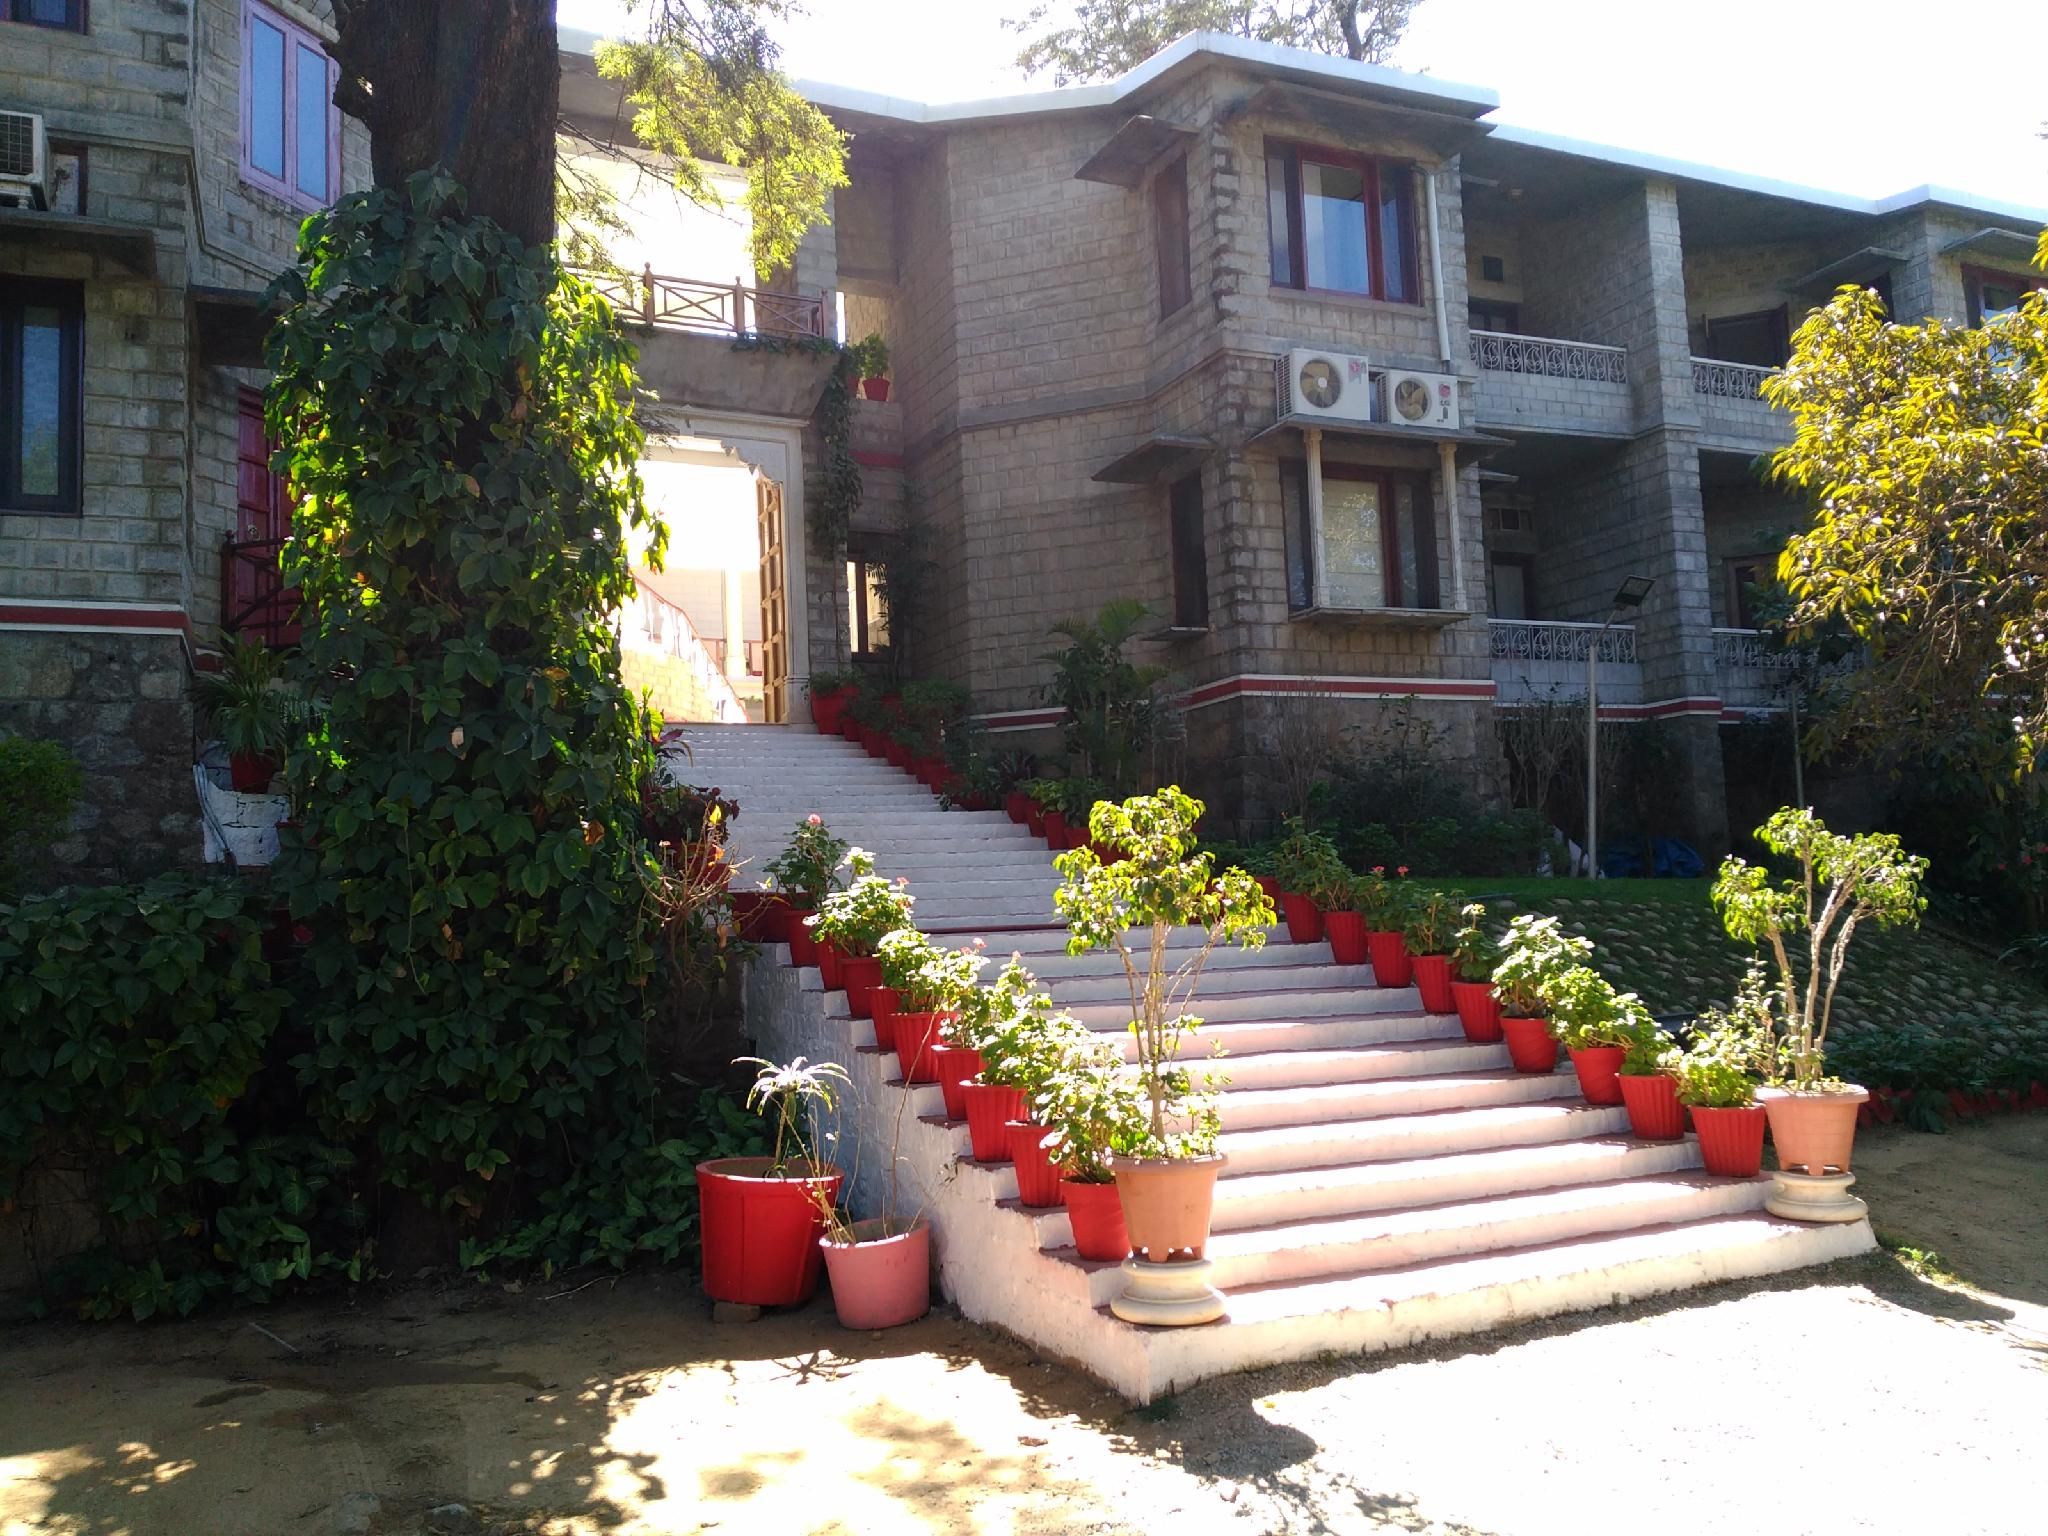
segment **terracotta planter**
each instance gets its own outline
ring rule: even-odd
[[[1020,1204],[1029,1208],[1041,1209],[1055,1207],[1060,1203],[1060,1170],[1042,1144],[1046,1129],[1021,1118],[1005,1121],[1008,1151],[1016,1170]]]
[[[811,908],[792,906],[787,914],[786,923],[792,965],[800,967],[818,965],[816,945],[807,919],[814,914]]]
[[[1431,1014],[1449,1014],[1456,1011],[1456,1003],[1452,988],[1451,959],[1445,954],[1412,956],[1411,963],[1413,982],[1418,991],[1424,1011]]]
[[[1203,1157],[1171,1159],[1114,1158],[1112,1162],[1131,1247],[1136,1256],[1154,1264],[1204,1257],[1208,1239],[1216,1179],[1227,1159],[1219,1153]]]
[[[1324,935],[1323,916],[1313,901],[1303,893],[1282,892],[1279,903],[1291,943],[1310,944],[1321,942]]]
[[[855,695],[856,690],[848,687],[832,690],[812,691],[810,695],[810,713],[813,722],[821,733],[838,734],[843,721],[845,708]]]
[[[881,961],[873,956],[849,956],[842,959],[839,966],[841,983],[848,996],[850,1012],[853,1017],[871,1017],[872,994],[880,985]]]
[[[1051,847],[1057,850],[1061,850],[1067,847],[1068,826],[1064,813],[1058,810],[1047,810],[1042,813],[1040,822],[1041,833]]]
[[[1612,1105],[1624,1102],[1618,1071],[1627,1051],[1621,1046],[1599,1046],[1573,1050],[1569,1052],[1582,1094],[1589,1104]]]
[[[1404,987],[1413,983],[1412,960],[1407,949],[1404,935],[1398,931],[1374,931],[1367,934],[1368,950],[1374,972],[1376,985],[1382,988]]]
[[[931,1083],[939,1081],[936,1050],[942,1030],[954,1017],[950,1012],[920,1011],[898,1011],[894,1021],[894,1050],[898,1059],[900,1076],[905,1083]]]
[[[1004,809],[1006,814],[1013,823],[1029,826],[1031,801],[1027,794],[1020,790],[1011,790],[1004,796]]]
[[[266,793],[279,768],[278,759],[270,754],[250,753],[236,753],[229,756],[229,773],[231,788],[238,793],[259,794]]]
[[[1631,1133],[1639,1138],[1657,1140],[1675,1140],[1684,1134],[1684,1109],[1677,1099],[1675,1080],[1665,1074],[1651,1075],[1623,1075],[1618,1078],[1621,1095],[1629,1116]]]
[[[1836,1093],[1797,1092],[1778,1088],[1759,1089],[1757,1096],[1766,1114],[1779,1168],[1816,1176],[1850,1171],[1858,1108],[1870,1098],[1866,1089],[1851,1085]]]
[[[945,1106],[947,1120],[960,1121],[966,1117],[964,1083],[979,1075],[983,1064],[978,1051],[968,1047],[942,1043],[934,1049],[934,1063]]]
[[[822,1236],[819,1243],[830,1282],[835,1313],[842,1326],[851,1329],[882,1329],[906,1324],[924,1315],[930,1309],[930,1265],[929,1226],[920,1218],[905,1232],[890,1235],[883,1220],[871,1220],[852,1223],[853,1243],[836,1243]]]
[[[1004,1163],[1009,1157],[1007,1122],[1020,1116],[1024,1109],[1023,1092],[1018,1089],[976,1081],[968,1081],[963,1088],[964,1107],[969,1130],[972,1155],[977,1162]]]
[[[888,402],[891,390],[891,381],[885,377],[862,378],[860,384],[861,392],[866,399],[878,403]]]
[[[1500,1021],[1514,1069],[1526,1073],[1543,1073],[1555,1070],[1559,1049],[1558,1042],[1550,1035],[1548,1021],[1542,1018],[1518,1018],[1503,1015]]]
[[[1691,1106],[1690,1113],[1706,1171],[1715,1175],[1735,1177],[1755,1177],[1760,1171],[1767,1116],[1762,1105],[1735,1107]]]
[[[701,1256],[705,1291],[715,1300],[762,1306],[789,1306],[807,1301],[817,1288],[822,1258],[819,1247],[825,1224],[817,1200],[835,1201],[844,1177],[838,1169],[826,1164],[807,1174],[776,1178],[770,1157],[717,1159],[697,1165],[696,1176],[700,1199]]]
[[[1454,1002],[1467,1040],[1476,1043],[1490,1043],[1502,1040],[1501,1010],[1491,983],[1454,980],[1451,984]]]
[[[877,1045],[885,1050],[893,1050],[895,1046],[895,1022],[901,1000],[896,990],[886,986],[878,985],[869,992],[868,1014],[875,1027]]]
[[[1341,965],[1356,966],[1366,963],[1368,956],[1365,922],[1361,914],[1353,911],[1333,911],[1322,914],[1324,933],[1331,947],[1334,962]]]
[[[1078,1182],[1063,1176],[1060,1182],[1061,1197],[1068,1210],[1075,1248],[1081,1258],[1092,1261],[1119,1263],[1131,1253],[1117,1183]]]

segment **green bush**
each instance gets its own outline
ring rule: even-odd
[[[57,742],[20,736],[0,738],[0,895],[10,891],[60,835],[74,813],[83,788],[82,770],[69,752]]]

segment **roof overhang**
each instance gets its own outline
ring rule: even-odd
[[[1823,265],[1791,281],[1788,288],[1798,292],[1824,291],[1829,292],[1844,285],[1877,277],[1909,259],[1907,252],[1887,247],[1868,245]]]
[[[1129,117],[1074,174],[1074,179],[1108,184],[1133,189],[1141,185],[1152,166],[1193,139],[1193,129],[1144,114]]]
[[[1097,483],[1136,485],[1156,485],[1178,479],[1200,465],[1216,446],[1213,440],[1204,436],[1168,434],[1153,434],[1094,473],[1090,478]]]
[[[1399,141],[1425,148],[1444,161],[1458,154],[1491,132],[1488,125],[1467,117],[1393,102],[1357,97],[1291,83],[1265,84],[1224,116],[1226,121],[1255,116],[1296,124],[1309,133],[1331,133],[1348,140],[1373,139]]]
[[[1987,227],[1948,243],[1943,247],[1944,254],[1966,254],[1986,259],[2016,262],[2023,265],[2032,263],[2038,248],[2038,234],[2026,233],[2008,228]]]
[[[1247,440],[1246,447],[1260,445],[1292,431],[1319,429],[1330,436],[1355,438],[1377,442],[1430,445],[1447,443],[1462,449],[1489,451],[1512,446],[1512,439],[1471,429],[1450,430],[1399,426],[1390,423],[1345,421],[1304,413],[1285,413]]]

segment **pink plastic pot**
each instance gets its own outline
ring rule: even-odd
[[[930,1308],[930,1256],[928,1224],[919,1219],[906,1231],[890,1236],[882,1221],[863,1221],[852,1224],[855,1242],[847,1244],[818,1239],[830,1281],[835,1312],[841,1325],[850,1329],[880,1329],[903,1325],[924,1315]]]

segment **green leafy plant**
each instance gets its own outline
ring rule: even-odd
[[[875,946],[875,954],[880,961],[883,985],[902,994],[906,993],[923,966],[941,952],[928,937],[914,927],[903,926],[885,934]]]
[[[292,739],[293,726],[306,718],[303,701],[288,682],[282,653],[252,638],[238,638],[228,647],[217,670],[196,674],[193,696],[229,755],[280,759]]]
[[[1485,926],[1487,910],[1483,903],[1473,902],[1463,906],[1459,911],[1460,924],[1453,936],[1452,956],[1454,973],[1458,980],[1471,983],[1490,982],[1500,959],[1500,945]]]
[[[1547,1009],[1550,990],[1567,970],[1583,965],[1593,951],[1592,941],[1566,932],[1557,917],[1523,914],[1511,920],[1492,979],[1504,1013],[1511,1017],[1541,1017]]]
[[[1041,811],[1062,811],[1066,797],[1065,780],[1040,777],[1025,780],[1018,786]]]
[[[781,853],[767,864],[765,872],[773,887],[804,904],[815,906],[837,881],[838,873],[849,852],[849,844],[831,833],[820,816],[814,812],[797,824]]]
[[[1783,1038],[1783,1078],[1795,1090],[1815,1090],[1826,1086],[1824,1051],[1834,1000],[1855,931],[1866,920],[1881,927],[1916,926],[1926,903],[1921,891],[1927,860],[1905,853],[1896,834],[1874,833],[1853,836],[1831,833],[1809,809],[1784,808],[1757,829],[1756,837],[1773,854],[1796,864],[1797,874],[1775,884],[1765,870],[1733,855],[1722,862],[1711,896],[1730,936],[1743,943],[1767,945],[1777,969],[1776,1026]],[[1788,935],[1806,934],[1803,983],[1786,945]]]
[[[893,730],[897,739],[910,746],[917,757],[942,755],[946,736],[964,720],[973,706],[972,692],[959,685],[938,680],[921,680],[906,684],[901,691],[901,712]]]
[[[1369,930],[1382,933],[1402,930],[1405,925],[1410,893],[1403,882],[1386,878],[1385,866],[1376,866],[1352,880],[1350,904],[1364,919]],[[1399,873],[1404,877],[1407,871],[1404,866]]]
[[[909,892],[907,879],[900,877],[893,880],[873,873],[873,857],[857,847],[849,852],[846,863],[852,878],[845,888],[825,896],[809,921],[814,939],[833,942],[843,954],[862,956],[874,954],[877,947],[890,932],[911,928],[914,898]]]
[[[1678,1056],[1673,1067],[1680,1100],[1687,1105],[1718,1108],[1745,1106],[1754,1103],[1756,1086],[1773,1074],[1777,1056],[1762,966],[1752,965],[1729,1007],[1705,1010],[1695,1022],[1692,1041]]]
[[[1112,1157],[1142,1155],[1147,1137],[1147,1107],[1143,1090],[1114,1042],[1084,1030],[1066,1042],[1066,1048],[1032,1102],[1033,1120],[1048,1128],[1048,1149],[1067,1177],[1075,1182],[1102,1184],[1113,1182]]]
[[[1127,979],[1140,1082],[1149,1106],[1145,1144],[1146,1156],[1162,1157],[1198,1155],[1213,1149],[1218,1124],[1212,1103],[1177,1062],[1182,1041],[1201,1024],[1188,1009],[1207,959],[1220,942],[1260,948],[1274,917],[1272,904],[1253,878],[1237,868],[1216,875],[1210,856],[1196,851],[1194,830],[1204,806],[1171,785],[1151,795],[1097,803],[1088,824],[1092,838],[1121,851],[1125,857],[1106,866],[1088,846],[1067,851],[1054,860],[1063,882],[1055,893],[1055,909],[1069,926],[1068,952],[1077,955],[1101,948],[1118,956]],[[1202,943],[1182,951],[1178,964],[1169,964],[1168,936],[1177,925],[1202,929]],[[1147,935],[1142,962],[1129,943],[1134,929]]]
[[[747,1107],[773,1124],[770,1159],[776,1177],[810,1177],[824,1164],[817,1150],[824,1140],[818,1117],[837,1110],[840,1088],[851,1086],[851,1079],[842,1066],[829,1062],[811,1063],[801,1056],[784,1065],[756,1057],[741,1057],[734,1064],[756,1067],[758,1073],[746,1096]]]
[[[1416,892],[1408,905],[1403,930],[1409,951],[1417,955],[1440,955],[1452,953],[1457,941],[1460,910],[1463,904],[1463,893],[1457,891],[1424,890]]]
[[[650,778],[640,786],[639,833],[649,844],[678,848],[701,841],[725,845],[739,813],[737,802],[716,790],[685,785],[664,785]]]
[[[1650,1016],[1635,994],[1620,994],[1604,977],[1587,965],[1572,965],[1546,979],[1541,990],[1553,1034],[1570,1050],[1628,1045]]]
[[[1284,891],[1304,896],[1326,910],[1342,910],[1349,906],[1352,884],[1350,874],[1330,839],[1309,829],[1300,818],[1288,818],[1284,835],[1271,846],[1270,857],[1270,877],[1278,881]]]
[[[58,742],[19,736],[0,737],[0,897],[32,870],[42,853],[57,841],[75,813],[83,790],[83,773],[76,759]]]
[[[885,377],[890,364],[890,351],[880,332],[871,332],[849,346],[856,372],[863,379]]]
[[[838,693],[850,689],[858,689],[862,681],[862,676],[858,671],[850,670],[824,670],[813,672],[807,682],[808,694],[813,697]]]
[[[1630,1012],[1626,1039],[1622,1042],[1626,1051],[1619,1071],[1623,1076],[1675,1076],[1680,1051],[1672,1037],[1638,1003],[1638,1011]]]
[[[1052,677],[1042,692],[1045,701],[1065,711],[1062,736],[1071,773],[1105,783],[1111,796],[1129,794],[1138,788],[1162,733],[1163,708],[1156,691],[1165,674],[1161,668],[1136,666],[1124,653],[1149,613],[1142,603],[1123,598],[1105,605],[1093,620],[1070,619],[1053,626],[1052,633],[1068,643],[1041,658],[1052,663]]]

